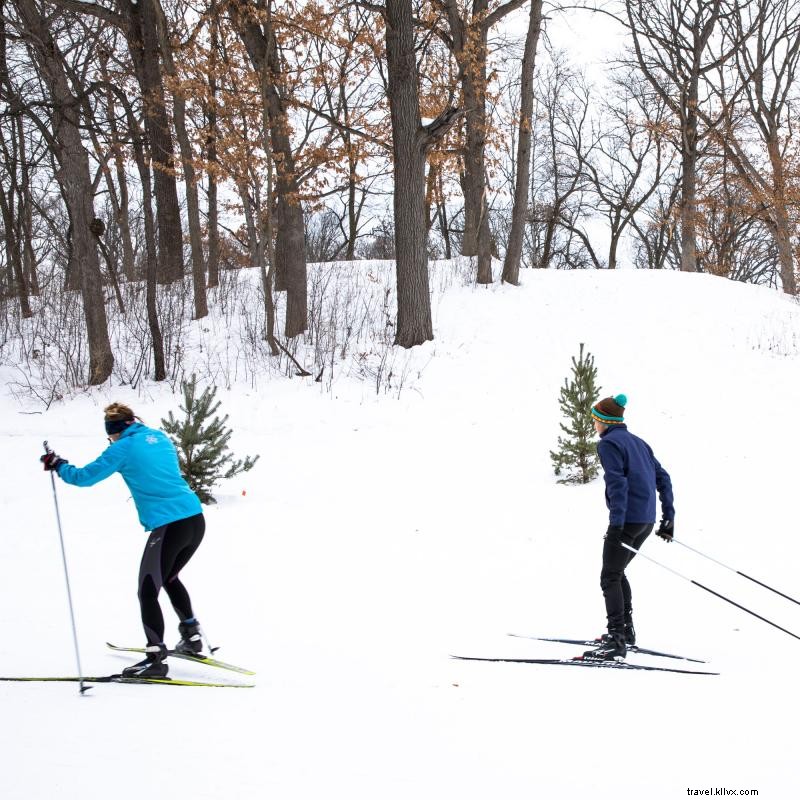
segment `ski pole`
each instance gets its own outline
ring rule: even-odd
[[[79,689],[81,696],[92,686],[85,686],[84,684],[79,651],[72,597],[64,543],[59,509],[54,475],[54,471],[50,470],[51,480],[55,509],[60,544],[65,577],[67,594],[72,630],[74,647],[76,656],[79,680]],[[48,443],[45,439],[43,444],[45,453],[53,452],[48,448]]]
[[[208,651],[211,656],[220,648],[218,647],[212,647],[203,627],[200,627],[200,632],[202,639],[205,644]]]
[[[709,556],[683,542],[673,538],[672,541],[677,543],[697,554],[731,571],[740,576],[745,578],[774,593],[794,603],[800,605],[800,601],[764,583]]]
[[[800,636],[782,627],[714,590],[684,575],[656,560],[642,553],[638,550],[622,542],[622,546],[648,560],[679,577],[708,592],[768,624],[789,635],[796,639],[800,640]]]

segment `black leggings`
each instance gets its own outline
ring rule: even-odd
[[[610,534],[606,536],[603,549],[603,563],[600,582],[605,601],[609,633],[622,633],[626,624],[632,624],[632,597],[630,585],[624,571],[636,554],[622,546],[622,542],[638,550],[653,530],[654,524],[638,524],[625,523],[621,539]]]
[[[145,546],[140,568],[138,593],[142,620],[148,644],[157,644],[164,641],[164,619],[158,600],[158,596],[163,585],[174,609],[182,621],[193,617],[190,596],[178,577],[179,573],[191,558],[203,539],[205,528],[205,516],[201,513],[157,528],[152,531]]]

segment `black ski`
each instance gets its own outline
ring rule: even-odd
[[[467,661],[499,662],[525,664],[556,665],[609,669],[657,671],[686,674],[709,675],[716,675],[720,673],[680,669],[650,665],[634,664],[623,661],[600,661],[585,659],[580,656],[572,658],[560,659],[512,658],[500,658],[472,657],[454,655],[450,658]]]
[[[177,679],[152,677],[125,677],[120,674],[102,676],[84,677],[63,676],[53,677],[0,677],[0,681],[35,682],[65,682],[104,683],[139,684],[155,684],[180,686],[228,688],[253,688],[255,684],[221,683]]]
[[[586,640],[541,637],[513,634],[507,635],[517,638],[522,638],[537,641],[542,641],[575,645],[599,647],[600,643],[598,639]],[[688,661],[695,663],[708,663],[703,660],[664,652],[641,647],[633,645],[627,648],[628,652]]]
[[[208,666],[224,669],[247,675],[255,675],[255,672],[244,668],[201,655],[191,655],[177,652],[173,650],[168,650],[168,656],[170,657],[183,659]],[[120,647],[106,641],[107,646],[113,650],[119,652],[144,653],[146,649],[138,647]]]

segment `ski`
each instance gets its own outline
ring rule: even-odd
[[[196,687],[234,688],[253,688],[256,684],[222,683],[175,679],[167,677],[125,677],[120,674],[115,675],[78,677],[74,676],[40,677],[0,677],[0,681],[33,682],[78,682],[82,681],[87,684],[96,683],[145,684],[154,684]]]
[[[496,662],[527,664],[575,666],[594,668],[630,670],[657,671],[685,674],[708,675],[720,675],[715,672],[681,669],[651,665],[635,664],[622,661],[598,661],[585,659],[581,656],[563,659],[511,658],[499,658],[475,657],[452,655],[453,659],[468,661]]]
[[[521,635],[510,633],[509,636],[537,641],[542,641],[584,646],[599,646],[600,642],[596,639],[592,640],[584,640],[560,638],[552,638]],[[708,663],[703,660],[664,652],[641,647],[634,645],[627,648],[629,653],[634,653],[688,661],[695,663]]]
[[[204,656],[195,656],[177,652],[173,650],[168,650],[168,657],[179,658],[212,667],[220,668],[247,675],[255,675],[255,672],[244,668]],[[106,642],[107,646],[111,649],[118,652],[142,653],[146,652],[144,648],[130,647],[122,647]]]

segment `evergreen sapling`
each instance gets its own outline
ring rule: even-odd
[[[594,365],[594,357],[587,352],[584,357],[584,344],[580,343],[579,359],[572,358],[572,379],[566,379],[560,391],[560,406],[567,423],[559,423],[564,436],[558,436],[557,449],[550,454],[556,476],[561,476],[558,483],[587,483],[596,477],[599,471],[599,464],[594,426],[591,416],[591,408],[599,397],[600,387],[596,385],[597,371]]]
[[[188,484],[197,495],[203,504],[211,504],[216,502],[210,490],[220,479],[227,479],[252,468],[260,456],[237,461],[228,451],[228,444],[232,431],[224,427],[229,415],[220,418],[215,415],[220,405],[219,401],[215,402],[216,388],[208,387],[197,397],[196,378],[193,374],[191,381],[182,381],[181,386],[184,397],[184,405],[179,407],[185,416],[183,420],[176,420],[171,411],[166,419],[161,419],[162,427],[176,446],[181,471]]]

